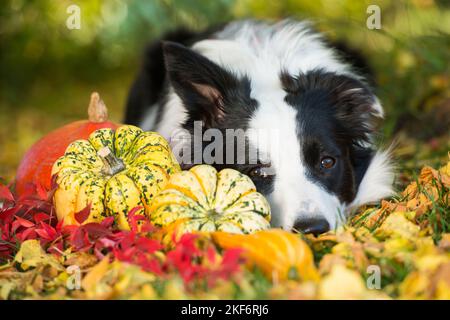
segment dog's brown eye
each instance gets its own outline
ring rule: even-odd
[[[325,157],[321,159],[321,167],[325,169],[330,169],[335,166],[336,160],[334,158],[330,157]]]
[[[253,168],[248,171],[248,175],[251,177],[266,178],[270,177],[271,176],[270,171],[270,167],[259,166]]]

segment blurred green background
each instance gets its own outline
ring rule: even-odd
[[[374,70],[378,84],[378,94],[386,109],[386,120],[383,125],[384,143],[396,142],[397,146],[395,153],[402,172],[407,175],[423,164],[437,165],[446,159],[450,145],[450,4],[448,0],[381,1],[289,0],[260,1],[256,0],[167,0],[140,1],[114,0],[92,1],[39,0],[2,0],[0,6],[0,175],[6,182],[12,180],[20,158],[32,143],[51,130],[71,121],[85,118],[89,96],[92,91],[99,91],[110,110],[110,119],[121,122],[127,92],[140,63],[141,52],[146,43],[167,30],[182,26],[199,29],[233,19],[250,17],[276,19],[287,17],[314,19],[318,28],[331,38],[346,41],[352,47],[364,53]],[[381,9],[382,30],[370,30],[366,27],[367,7],[376,3]],[[66,27],[67,9],[73,3],[81,8],[81,30],[70,30]]]

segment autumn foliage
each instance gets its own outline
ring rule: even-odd
[[[267,264],[261,265],[259,259],[254,259],[250,242],[242,246],[227,239],[224,244],[205,234],[185,234],[180,236],[173,230],[165,230],[154,227],[145,216],[137,214],[139,206],[128,212],[129,232],[115,228],[114,217],[107,218],[100,223],[84,223],[89,215],[89,206],[74,215],[80,226],[64,226],[57,222],[51,200],[54,188],[47,189],[40,185],[29,185],[21,195],[14,194],[8,186],[0,185],[0,276],[1,298],[8,299],[24,298],[62,298],[67,297],[104,299],[127,298],[209,298],[226,299],[238,297],[249,298],[330,299],[388,299],[393,298],[450,299],[450,235],[448,231],[449,212],[450,163],[439,169],[424,167],[416,180],[410,183],[397,197],[382,202],[379,206],[362,208],[345,226],[317,237],[296,235],[303,238],[312,250],[318,274],[313,280],[296,276],[273,277]],[[79,268],[82,276],[81,287],[75,290],[70,287],[73,266]],[[382,270],[382,278],[372,283],[369,276],[372,265]],[[379,286],[379,290],[372,290],[370,286]]]

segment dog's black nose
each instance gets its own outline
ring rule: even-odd
[[[293,228],[294,231],[296,231],[304,233],[311,233],[315,235],[317,235],[326,232],[330,229],[329,223],[323,218],[303,218],[295,221]]]

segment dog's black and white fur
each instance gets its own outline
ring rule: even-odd
[[[182,128],[192,131],[194,121],[201,121],[206,128],[255,130],[262,129],[277,130],[276,153],[264,141],[247,139],[248,147],[256,148],[264,160],[255,165],[245,164],[215,165],[219,168],[231,167],[249,175],[260,192],[266,195],[272,207],[272,225],[314,233],[323,232],[340,224],[343,216],[359,205],[377,200],[390,194],[393,176],[387,152],[374,150],[375,120],[383,117],[383,108],[362,75],[357,72],[317,33],[311,30],[309,23],[287,20],[275,24],[247,20],[229,23],[218,30],[198,35],[188,32],[170,34],[167,42],[159,42],[149,47],[144,65],[130,92],[125,122],[141,126],[145,130],[158,131],[169,140],[175,131]],[[274,174],[266,174],[267,158]]]

